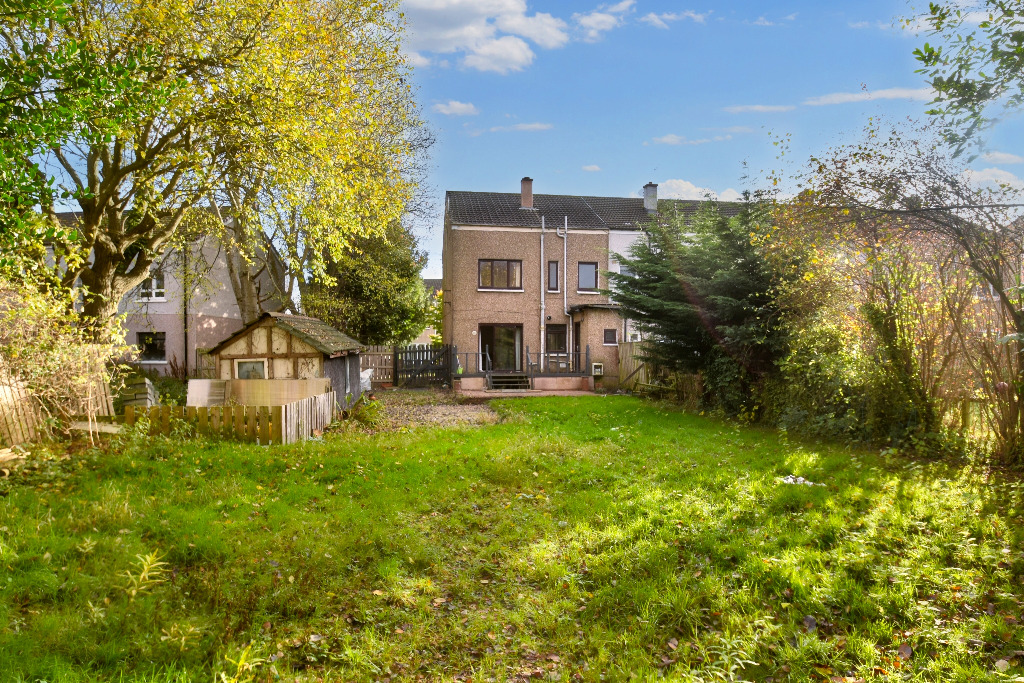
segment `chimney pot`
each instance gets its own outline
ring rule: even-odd
[[[521,181],[521,208],[526,209],[533,209],[533,179],[529,177],[523,177]]]
[[[658,186],[656,183],[650,182],[643,187],[644,193],[644,197],[643,201],[645,210],[649,213],[656,213],[658,206],[658,199],[657,192]]]

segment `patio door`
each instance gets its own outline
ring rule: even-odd
[[[493,370],[499,372],[522,372],[522,343],[523,333],[521,325],[511,325],[495,324],[485,325],[479,325],[480,349],[481,353],[486,350],[490,356]]]

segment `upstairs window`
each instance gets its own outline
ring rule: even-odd
[[[165,299],[165,288],[163,271],[153,270],[148,278],[140,285],[139,298],[145,300]]]
[[[137,345],[140,351],[139,360],[145,362],[162,362],[166,360],[165,338],[166,332],[139,332],[137,335]]]
[[[578,291],[596,291],[598,287],[598,264],[595,262],[580,262],[578,265]]]
[[[478,288],[483,289],[497,289],[522,290],[522,262],[518,260],[507,260],[481,259],[478,263],[479,271]]]
[[[548,277],[547,290],[553,292],[559,291],[559,261],[548,261]]]

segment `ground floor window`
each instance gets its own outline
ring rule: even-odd
[[[617,338],[617,329],[613,328],[604,329],[604,345],[615,345],[618,343]]]
[[[139,332],[137,335],[137,345],[140,352],[139,361],[166,361],[166,332]]]
[[[490,368],[495,371],[507,371],[518,372],[522,370],[522,360],[523,334],[521,325],[503,324],[481,324],[479,327],[480,353],[486,353],[490,360],[491,364]]]
[[[550,353],[563,353],[567,351],[567,325],[561,324],[555,325],[546,325],[546,350]]]

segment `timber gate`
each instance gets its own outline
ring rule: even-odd
[[[454,349],[451,345],[435,346],[415,345],[404,347],[395,347],[393,351],[393,374],[395,386],[406,387],[449,386],[452,382]]]

